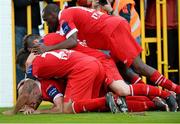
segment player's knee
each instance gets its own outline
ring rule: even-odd
[[[73,113],[72,106],[72,102],[67,102],[69,103],[64,103],[64,106],[63,111],[65,114],[69,114]]]
[[[118,81],[114,81],[112,82],[114,83],[110,84],[110,88],[118,95],[121,96],[125,96],[130,95],[130,92],[129,85],[128,85],[123,81],[125,80],[116,80]]]
[[[117,95],[122,96],[128,96],[129,95],[128,91],[124,88],[122,88],[117,91]]]
[[[70,109],[70,107],[64,106],[63,112],[66,114],[71,114],[72,112]]]

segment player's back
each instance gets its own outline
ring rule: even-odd
[[[50,78],[55,77],[62,78],[66,77],[70,74],[81,65],[85,65],[93,61],[97,61],[95,58],[91,57],[79,52],[73,50],[61,49],[62,50],[57,50],[43,53],[42,55],[36,57],[33,62],[32,66],[33,74],[35,77],[42,78]]]
[[[105,60],[103,59],[108,59],[109,57],[102,52],[100,50],[91,48],[87,46],[86,40],[80,41],[81,40],[77,40],[78,43],[76,47],[70,49],[81,52],[90,56],[92,56],[96,58],[101,61],[102,59]],[[46,35],[43,38],[43,43],[47,46],[55,45],[64,41],[65,39],[66,38],[61,35],[57,33],[50,33]]]
[[[120,18],[122,17],[111,16],[96,10],[83,7],[72,7],[64,10],[63,9],[60,15],[60,23],[61,25],[62,21],[66,21],[69,23],[73,23],[78,30],[78,39],[82,40],[86,39],[87,41],[88,46],[95,48],[107,48],[105,47],[107,44],[103,42],[107,40],[107,35],[111,35],[111,34],[116,27],[120,24],[122,20],[125,21],[125,19]],[[98,44],[94,42],[99,42],[99,44]]]
[[[109,15],[107,15],[99,11],[96,11],[96,10],[83,7],[72,7],[68,8],[62,11],[61,16],[61,20],[65,20],[66,22],[66,19],[72,21],[75,25],[80,33],[80,34],[85,33],[83,34],[97,32],[101,30],[102,26],[103,27],[101,22],[105,19],[109,17]],[[96,28],[97,27],[99,28]]]

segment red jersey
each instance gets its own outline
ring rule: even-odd
[[[79,69],[79,67],[84,66],[88,64],[93,61],[97,61],[95,58],[91,57],[79,52],[71,50],[64,49],[58,50],[43,53],[43,54],[36,57],[32,63],[32,75],[38,78],[50,78],[54,77],[61,78],[66,78],[74,72],[74,70]]]
[[[87,46],[87,44],[85,40],[82,41],[78,40],[77,41],[78,43],[76,47],[70,49],[74,50],[79,51],[86,54],[90,56],[92,56],[96,58],[101,61],[101,60],[105,59],[110,58],[110,57],[104,54],[104,53],[97,49],[93,49]],[[46,35],[43,38],[43,43],[47,46],[55,45],[64,41],[65,40],[65,36],[64,38],[63,36],[58,34],[59,33],[50,33]]]
[[[40,80],[39,79],[38,84],[41,90],[42,95],[42,99],[45,101],[48,101],[53,102],[55,98],[56,99],[58,97],[64,96],[63,95],[65,91],[65,84],[63,80]]]
[[[118,71],[115,63],[110,56],[109,56],[105,54],[99,50],[91,48],[87,46],[86,41],[82,41],[78,40],[78,43],[76,47],[72,48],[74,50],[79,51],[86,54],[90,56],[92,56],[96,58],[100,61],[104,68],[105,69],[106,77],[105,83],[108,85],[114,80],[119,80],[123,78],[120,75],[119,71]],[[48,46],[57,44],[64,41],[65,38],[62,36],[56,33],[50,33],[45,36],[44,35],[43,41],[44,41],[43,43]]]
[[[93,48],[102,49],[107,50],[109,46],[109,40],[108,38],[117,26],[123,21],[123,22],[126,21],[126,20],[120,17],[112,16],[110,16],[106,14],[95,10],[82,7],[73,7],[65,9],[59,12],[59,27],[57,32],[59,32],[59,33],[67,38],[68,38],[74,33],[78,31],[78,38],[81,40],[87,40],[87,45]],[[129,29],[130,31],[130,26]]]

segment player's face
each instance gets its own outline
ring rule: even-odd
[[[40,44],[42,43],[38,41],[42,40],[41,39],[41,37],[37,37],[36,39],[30,40],[28,42],[28,50],[31,51],[31,49]]]
[[[47,24],[49,26],[50,30],[55,31],[56,31],[58,24],[58,18],[56,14],[55,13],[47,14],[43,13],[42,19],[43,17],[43,19]]]
[[[49,26],[53,26],[54,24],[55,22],[56,24],[56,20],[54,19],[52,14],[47,14],[43,13],[43,20],[48,23],[46,24]]]

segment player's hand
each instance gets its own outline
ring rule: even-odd
[[[36,54],[41,54],[45,52],[49,51],[48,47],[43,44],[38,44],[34,46],[34,49],[33,47],[31,52],[34,52]]]
[[[34,109],[29,107],[30,108],[26,108],[26,109],[23,113],[23,114],[28,115],[33,114],[35,110]]]
[[[40,114],[42,113],[38,110],[36,110],[32,113],[35,114]]]
[[[29,70],[32,70],[32,63],[34,59],[35,59],[37,55],[36,55],[33,53],[31,53],[28,57],[25,64],[26,68],[26,72],[30,73],[32,72]],[[29,71],[30,71],[31,72],[29,72]]]
[[[16,114],[12,111],[14,110],[10,110],[2,112],[3,115],[8,115],[8,116]]]
[[[110,13],[113,9],[109,1],[107,0],[107,4],[102,5],[102,8],[109,13],[109,11]]]

